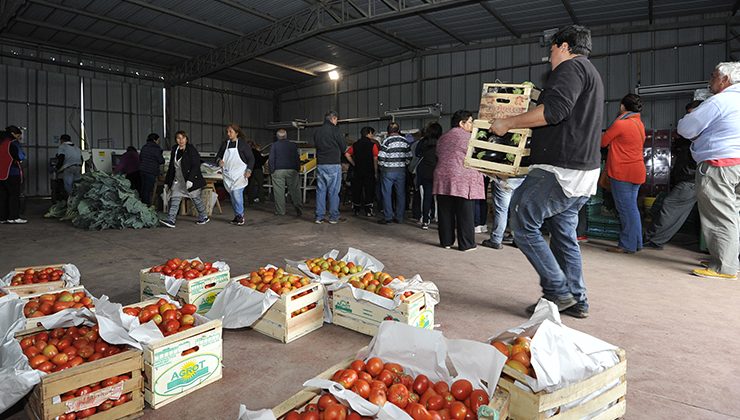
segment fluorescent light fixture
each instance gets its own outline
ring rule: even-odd
[[[333,70],[328,73],[330,80],[337,81],[335,80],[339,80],[340,76],[339,72],[335,70]]]

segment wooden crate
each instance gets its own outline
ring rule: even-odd
[[[27,318],[26,326],[22,332],[24,335],[27,334],[39,332],[45,330],[41,323],[43,320],[47,319],[52,316],[52,315],[34,318]],[[36,297],[46,294],[55,294],[60,293],[67,291],[74,293],[78,291],[85,291],[84,286],[77,286],[69,288],[65,288],[49,292],[45,292],[28,295],[21,296],[20,299],[23,300],[28,301]],[[94,308],[89,309],[94,312]]]
[[[324,286],[318,283],[312,283],[282,295],[252,326],[254,330],[279,340],[285,343],[289,343],[323,326],[324,295],[325,291]],[[295,316],[291,314],[311,304],[316,304],[315,307]],[[311,291],[311,293],[298,297],[298,295],[307,291]],[[247,276],[241,276],[234,279],[236,281]]]
[[[272,409],[274,416],[278,419],[280,419],[292,410],[299,410],[307,404],[316,402],[324,390],[317,388],[310,388],[306,387]],[[497,386],[493,397],[488,406],[493,410],[494,414],[490,419],[493,420],[506,420],[509,409],[509,393]],[[340,362],[316,376],[322,379],[330,379],[337,370],[348,368],[355,357],[350,357]],[[478,418],[485,419],[483,416]]]
[[[519,115],[529,110],[533,92],[532,86],[523,84],[485,83],[482,90],[481,99],[478,118],[487,121]],[[496,92],[497,89],[518,89],[523,93],[504,93]]]
[[[143,362],[142,352],[135,349],[128,349],[118,354],[91,362],[85,363],[75,367],[43,376],[40,383],[36,385],[27,398],[25,410],[30,419],[39,420],[52,420],[66,412],[70,406],[98,397],[104,401],[106,396],[120,388],[121,395],[131,393],[131,400],[109,410],[97,413],[89,418],[95,420],[105,420],[130,419],[140,417],[143,413],[144,404],[143,391],[144,383],[142,374]],[[81,397],[62,402],[58,397],[67,392],[118,375],[131,374],[131,379],[124,382],[122,388],[114,386],[104,388]],[[29,334],[23,332],[16,335],[20,338]]]
[[[427,307],[423,292],[417,292],[402,301],[398,307],[392,310],[386,309],[368,301],[355,299],[349,286],[334,291],[333,302],[334,312],[333,323],[371,336],[375,336],[382,321],[391,320],[426,329],[434,329],[434,307]]]
[[[222,375],[223,346],[222,337],[222,320],[212,320],[196,326],[190,329],[169,336],[158,342],[145,345],[143,349],[145,382],[144,389],[144,396],[147,403],[154,409],[159,408],[221,379]],[[126,306],[127,307],[142,307],[156,303],[157,299],[150,300]],[[187,354],[182,354],[188,351],[193,351]]]
[[[512,146],[493,143],[483,140],[477,140],[478,132],[482,129],[487,130],[490,126],[489,120],[481,120],[479,119],[474,121],[474,125],[468,145],[464,162],[465,166],[485,173],[507,177],[526,175],[529,170],[527,166],[522,166],[522,159],[530,155],[530,149],[526,147],[527,141],[532,135],[531,129],[517,129],[509,130],[509,133],[521,134],[522,138],[517,146]],[[513,163],[505,163],[493,162],[477,158],[475,151],[477,149],[483,149],[491,151],[511,154],[515,155]]]
[[[49,292],[59,290],[65,287],[65,282],[60,280],[55,282],[37,283],[27,285],[11,286],[6,286],[2,289],[7,293],[14,293],[20,296],[24,296]],[[64,264],[50,264],[50,265],[19,267],[12,269],[16,273],[22,272],[28,269],[35,269],[33,270],[48,268],[62,268]]]
[[[509,416],[514,419],[578,420],[600,409],[607,409],[594,418],[600,420],[612,420],[622,417],[626,412],[626,352],[620,348],[617,352],[620,360],[618,364],[589,378],[551,393],[542,392],[534,393],[530,390],[526,390],[515,384],[515,380],[525,383],[524,375],[506,365],[498,386],[507,390],[511,395],[509,411]],[[617,381],[617,385],[595,398],[564,412],[547,417],[545,412],[585,397]]]
[[[197,313],[204,314],[210,310],[217,294],[221,292],[230,281],[230,276],[229,271],[220,271],[205,276],[190,280],[185,280],[182,284],[176,296],[171,296],[182,304],[194,304],[197,308]],[[152,298],[157,295],[163,295],[168,294],[165,285],[162,273],[149,273],[150,268],[140,270],[140,298],[142,301]]]

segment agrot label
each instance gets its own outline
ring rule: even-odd
[[[195,299],[194,303],[198,309],[198,313],[203,313],[208,311],[212,306],[215,300],[217,295],[222,289],[217,290],[209,292],[202,295]]]
[[[153,390],[155,394],[162,396],[171,396],[179,394],[188,390],[204,382],[218,370],[220,364],[220,360],[218,356],[211,354],[203,354],[185,359],[164,371],[155,381]]]

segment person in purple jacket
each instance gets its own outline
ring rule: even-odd
[[[474,224],[474,206],[475,200],[485,198],[484,182],[482,174],[475,170],[464,167],[464,160],[473,126],[472,112],[464,110],[457,110],[451,118],[451,129],[440,137],[436,145],[437,164],[434,170],[433,193],[437,198],[438,226],[440,245],[447,249],[451,248],[457,238],[458,247],[460,251],[476,250]]]

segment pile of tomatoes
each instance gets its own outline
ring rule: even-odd
[[[109,410],[114,407],[124,404],[132,399],[132,393],[123,394],[117,399],[109,399],[97,406],[78,411],[65,414],[57,417],[57,420],[72,420],[86,418],[91,416],[99,412],[103,412]],[[96,383],[90,384],[63,394],[60,400],[66,401],[92,393],[101,389],[109,387],[121,382],[131,379],[131,375],[125,375],[115,376]]]
[[[324,271],[330,272],[338,277],[342,277],[347,275],[359,273],[363,271],[363,266],[351,262],[347,262],[339,260],[335,260],[334,258],[326,258],[320,257],[306,260],[305,262],[311,272],[317,275]]]
[[[311,403],[306,405],[301,412],[294,410],[286,414],[282,420],[338,420],[342,419],[349,420],[355,420],[372,419],[369,417],[363,417],[342,404],[331,394],[323,394],[316,403]]]
[[[66,309],[75,308],[94,308],[93,300],[82,291],[73,292],[69,291],[64,291],[59,293],[44,294],[30,299],[26,304],[23,311],[26,318],[35,318],[50,315]]]
[[[58,328],[48,332],[44,331],[31,336],[25,337],[20,340],[20,345],[32,368],[48,373],[60,371],[77,366],[86,362],[90,362],[119,353],[124,349],[122,347],[110,344],[100,338],[97,325],[90,327],[84,326],[80,327]]]
[[[36,269],[31,268],[27,269],[22,272],[19,272],[14,275],[11,280],[10,286],[26,285],[31,284],[53,282],[60,281],[64,273],[64,272],[61,268],[49,267]]]
[[[404,368],[399,364],[390,362],[386,363],[374,356],[366,361],[354,360],[348,369],[338,370],[331,379],[372,403],[379,406],[390,403],[404,410],[415,420],[477,419],[478,407],[489,404],[489,398],[485,390],[473,389],[473,385],[468,380],[462,379],[457,380],[450,385],[443,381],[434,382],[424,375],[413,377],[404,372]],[[338,414],[338,417],[328,417],[334,419],[349,418]],[[323,418],[328,419],[325,411]],[[351,414],[347,411],[344,416]]]
[[[143,324],[152,321],[156,324],[164,336],[168,336],[192,328],[195,323],[195,319],[194,315],[198,308],[192,304],[186,304],[179,308],[173,304],[164,299],[160,298],[156,303],[141,307],[127,307],[123,308],[123,312],[129,315],[138,317],[140,324]]]
[[[354,276],[350,277],[349,282],[353,287],[365,290],[387,298],[391,300],[395,298],[395,291],[388,286],[395,278],[386,272],[368,272],[361,276]],[[403,293],[403,297],[410,297],[414,292],[408,291]],[[405,281],[405,277],[403,276],[394,277],[400,281]]]
[[[514,344],[507,344],[501,341],[492,341],[491,344],[507,357],[506,365],[522,373],[531,377],[536,378],[536,374],[531,364],[531,355],[530,348],[531,338],[522,336],[515,339]]]
[[[298,289],[309,284],[311,280],[304,276],[296,275],[288,273],[282,268],[277,268],[273,267],[267,268],[263,267],[258,270],[251,272],[248,277],[239,280],[241,285],[251,288],[263,293],[270,289],[279,295]],[[292,298],[295,299],[300,296],[297,295]]]
[[[213,267],[213,263],[194,260],[191,261],[174,258],[167,261],[165,264],[152,267],[149,271],[151,273],[159,273],[179,279],[183,279],[190,280],[208,275],[219,271],[217,268]]]

